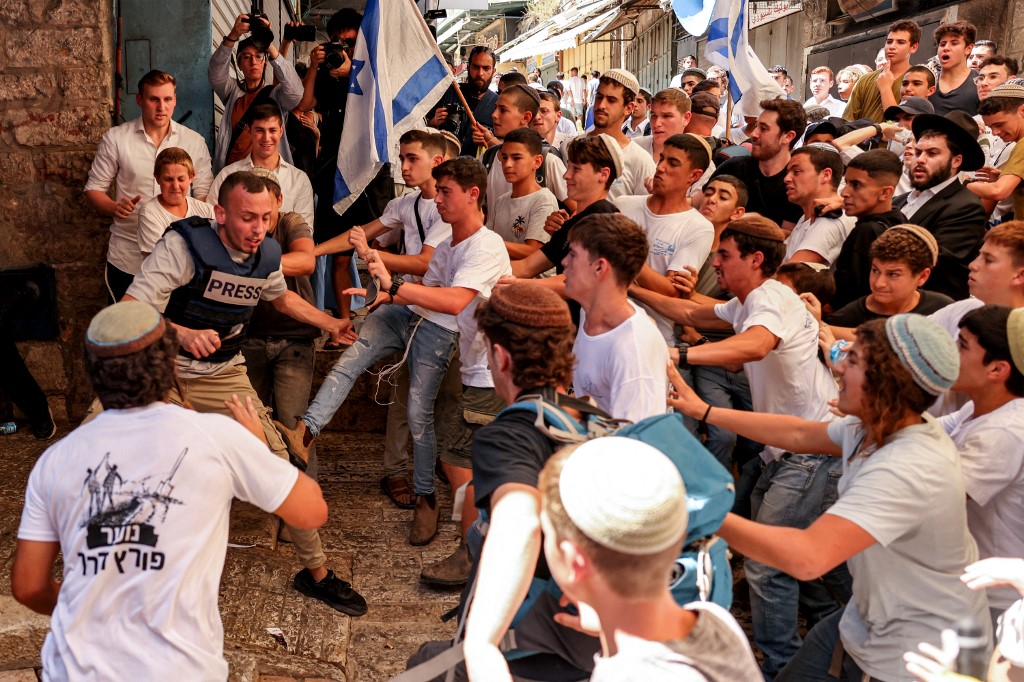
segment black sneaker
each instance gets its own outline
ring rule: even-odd
[[[332,570],[328,570],[327,576],[320,582],[315,581],[309,570],[305,568],[296,574],[293,584],[296,590],[305,595],[321,601],[335,609],[351,616],[361,616],[367,613],[367,605],[365,599],[352,588],[351,584],[338,578]]]
[[[57,427],[53,419],[52,412],[48,407],[48,412],[44,420],[36,422],[31,424],[31,429],[34,437],[39,440],[49,440],[57,433]]]

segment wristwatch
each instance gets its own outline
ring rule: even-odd
[[[397,296],[400,286],[404,284],[404,280],[401,275],[396,274],[392,276],[392,283],[387,293],[393,298]]]

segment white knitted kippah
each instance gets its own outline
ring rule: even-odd
[[[569,518],[582,533],[595,542],[614,551],[637,556],[654,554],[675,545],[681,546],[687,527],[686,493],[682,479],[675,465],[659,450],[643,442],[623,437],[603,437],[583,444],[566,459],[559,480],[559,490],[563,506]]]

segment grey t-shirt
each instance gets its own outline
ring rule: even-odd
[[[665,642],[648,641],[620,633],[615,637],[619,650],[615,655],[607,658],[596,656],[591,682],[758,682],[763,679],[746,638],[733,617],[723,608],[713,603],[692,603],[683,608],[698,613],[698,618],[691,631],[684,639]]]
[[[982,624],[991,639],[991,624],[984,592],[971,590],[959,580],[964,568],[978,559],[977,545],[968,530],[964,478],[957,449],[934,418],[926,414],[923,423],[903,428],[884,445],[870,453],[856,456],[866,432],[859,418],[848,417],[830,422],[829,437],[843,448],[843,470],[839,485],[839,499],[826,513],[849,520],[870,534],[877,542],[846,561],[853,577],[853,597],[840,622],[840,633],[845,649],[864,672],[881,679],[899,681],[916,679],[905,670],[902,656],[905,651],[915,651],[920,641],[940,645],[940,631],[967,616]]]
[[[486,225],[506,241],[522,244],[529,240],[534,240],[543,244],[550,240],[550,236],[544,229],[544,224],[549,215],[558,209],[557,200],[550,190],[541,187],[539,190],[521,197],[515,197],[509,192],[498,197],[488,213]]]

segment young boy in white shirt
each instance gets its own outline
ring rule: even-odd
[[[377,238],[379,244],[398,244],[397,254],[378,250],[379,259],[391,270],[410,276],[408,281],[418,281],[425,273],[437,245],[451,236],[451,227],[439,217],[436,202],[436,182],[432,175],[432,169],[440,165],[446,158],[446,142],[439,134],[421,130],[411,130],[400,136],[399,145],[402,177],[405,184],[419,191],[407,193],[390,201],[381,217],[365,226],[357,226],[316,246],[316,257],[348,251],[355,249],[361,259],[365,260],[370,248],[368,243]]]
[[[528,256],[550,240],[550,235],[543,227],[550,214],[558,210],[557,200],[551,191],[541,186],[537,180],[537,171],[544,162],[543,139],[539,133],[528,128],[518,128],[505,135],[498,157],[505,180],[512,185],[512,191],[499,196],[488,208],[487,226],[503,238],[511,260],[518,260]]]
[[[616,198],[613,202],[623,214],[638,223],[646,234],[649,248],[645,266],[637,280],[637,285],[670,296],[679,295],[671,280],[673,273],[685,271],[687,266],[698,270],[707,259],[714,239],[714,228],[710,221],[690,205],[687,195],[690,187],[701,178],[710,161],[707,144],[695,135],[679,134],[665,140],[651,185],[652,194],[645,196],[625,196]],[[674,322],[648,309],[669,346],[675,346]]]
[[[170,147],[163,150],[157,155],[154,168],[154,175],[161,192],[155,197],[143,203],[139,209],[138,246],[144,258],[149,255],[170,224],[178,220],[194,216],[214,220],[214,210],[212,205],[188,195],[196,174],[191,157],[185,150],[177,147]]]
[[[627,290],[638,274],[647,256],[647,240],[639,225],[621,214],[599,214],[586,217],[569,230],[569,251],[564,260],[565,294],[583,307],[573,352],[577,359],[573,380],[576,395],[592,397],[600,408],[615,418],[635,421],[666,412],[665,397],[668,386],[665,371],[669,358],[667,345],[653,321],[642,309],[627,298]]]
[[[602,654],[596,657],[591,681],[636,680],[734,681],[761,679],[753,654],[739,625],[727,610],[711,602],[697,602],[679,607],[668,588],[669,577],[687,531],[686,491],[678,470],[664,454],[645,442],[610,436],[559,451],[547,461],[538,482],[542,497],[541,521],[547,565],[566,597],[576,603],[580,611],[579,624],[584,630],[596,629],[601,638]]]
[[[958,411],[941,418],[939,422],[959,450],[967,498],[967,516],[968,526],[978,545],[979,558],[1024,556],[1024,530],[1019,522],[1024,512],[1024,373],[1024,310],[1000,305],[986,305],[965,314],[960,321],[957,342],[960,360],[960,372],[951,390],[964,392],[971,400]],[[993,587],[986,590],[993,621],[1020,598],[1015,589],[1003,587]]]

